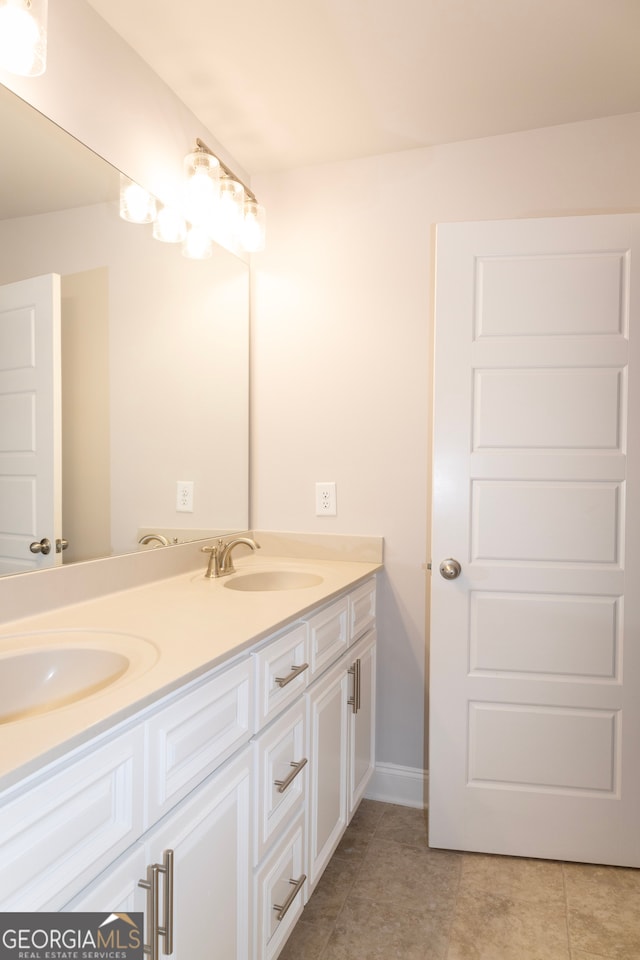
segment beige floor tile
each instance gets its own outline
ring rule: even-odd
[[[303,919],[311,923],[323,923],[335,921],[352,887],[359,868],[359,863],[334,858],[330,860],[310,899],[304,908]]]
[[[364,857],[367,847],[375,832],[385,812],[392,805],[366,800],[361,801],[334,855],[335,858],[360,860]]]
[[[279,955],[279,960],[319,960],[333,929],[333,924],[313,924],[300,919],[294,928],[283,950]]]
[[[457,902],[454,921],[450,935],[447,960],[570,960],[565,908],[519,901],[476,891],[461,894]]]
[[[564,906],[565,902],[564,880],[562,864],[558,862],[479,854],[465,854],[463,857],[460,893],[475,890],[509,898],[534,903],[546,903]]]
[[[454,904],[460,878],[461,854],[444,851],[434,851],[424,847],[417,847],[378,839],[377,835],[370,843],[350,895],[356,898],[373,900],[377,903],[398,903],[424,916],[436,910],[450,911]]]
[[[376,829],[376,838],[412,845],[427,845],[427,818],[425,810],[388,804],[386,809]]]
[[[640,871],[622,868],[593,866],[576,864],[564,864],[564,869],[567,900],[570,941],[573,950],[614,960],[637,960],[640,956]]]
[[[350,897],[339,917],[322,956],[322,960],[396,960],[444,960],[446,955],[448,931],[451,915],[435,914],[424,917],[396,904],[382,904]]]
[[[575,950],[571,952],[571,960],[612,960],[611,955],[604,956],[600,954],[585,953],[581,951],[575,951]],[[636,960],[636,958],[629,958],[629,960]]]

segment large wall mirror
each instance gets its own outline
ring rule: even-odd
[[[153,240],[150,226],[128,224],[118,216],[119,172],[0,84],[1,165],[0,190],[0,574],[25,572],[52,563],[68,563],[135,551],[142,531],[155,530],[181,541],[247,528],[248,520],[248,358],[249,284],[247,263],[218,246],[206,262],[184,259],[179,246]],[[53,535],[39,524],[29,458],[35,450],[40,456],[41,436],[28,385],[19,375],[36,366],[28,333],[32,319],[11,299],[22,282],[52,274],[60,289],[61,430],[57,442],[61,482],[62,538],[69,548],[47,559],[31,551],[30,545]],[[193,510],[177,510],[177,482],[193,482]]]

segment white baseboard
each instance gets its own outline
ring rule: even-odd
[[[402,805],[417,808],[426,808],[428,804],[428,772],[424,770],[387,763],[377,763],[373,776],[366,790],[365,797],[369,799]]]

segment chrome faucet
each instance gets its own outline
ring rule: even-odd
[[[232,550],[239,544],[244,544],[248,546],[253,550],[260,549],[260,545],[255,541],[249,538],[239,537],[224,543],[222,539],[218,539],[215,545],[202,547],[201,552],[209,553],[209,560],[205,577],[209,579],[223,577],[235,572],[232,557]]]
[[[145,545],[155,541],[164,546],[170,546],[170,541],[165,536],[157,534],[149,534],[140,538],[138,542],[141,544]]]

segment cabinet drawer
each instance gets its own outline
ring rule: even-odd
[[[291,821],[303,808],[307,792],[308,774],[308,758],[306,752],[306,723],[304,702],[300,700],[269,726],[253,743],[257,790],[255,844],[254,863],[257,865],[284,824]]]
[[[301,814],[296,820],[256,874],[255,883],[256,921],[255,941],[256,945],[255,960],[269,960],[277,956],[303,909],[303,896],[306,877],[303,872],[304,856],[304,822]]]
[[[341,655],[347,648],[349,641],[349,600],[345,597],[333,603],[307,620],[309,632],[310,668],[310,677],[314,678]]]
[[[376,583],[375,578],[367,581],[349,594],[349,620],[350,642],[354,642],[375,624],[376,608]]]
[[[148,720],[147,727],[149,759],[147,827],[154,823],[244,743],[249,740],[252,730],[252,692],[253,678],[251,660],[247,659],[226,671],[213,676]]]
[[[58,910],[142,834],[144,750],[142,729],[136,729],[122,735],[76,760],[0,807],[0,910],[11,911]]]
[[[257,699],[256,716],[257,730],[265,725],[295,700],[307,685],[309,676],[308,663],[308,634],[306,622],[301,624],[269,643],[253,655],[255,659],[257,680]]]

